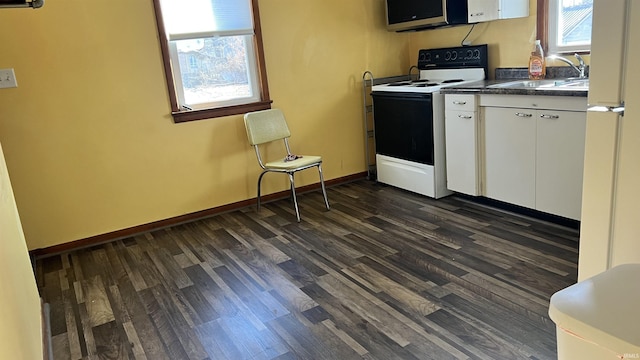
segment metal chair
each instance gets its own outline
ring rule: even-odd
[[[263,170],[258,179],[257,188],[257,210],[260,211],[261,199],[261,182],[264,175],[269,172],[274,172],[285,173],[289,176],[291,192],[298,223],[301,221],[294,183],[294,173],[303,170],[314,167],[318,167],[320,182],[325,204],[327,210],[331,210],[328,200],[322,172],[322,158],[319,156],[301,155],[293,155],[290,149],[288,139],[291,135],[284,116],[282,112],[278,109],[271,109],[269,110],[258,111],[245,114],[244,121],[247,134],[250,145],[254,146],[258,162]],[[259,145],[279,140],[283,140],[286,151],[286,156],[281,159],[264,163],[259,149]]]

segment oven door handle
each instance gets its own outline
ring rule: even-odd
[[[391,92],[375,91],[371,93],[372,96],[392,98],[400,98],[405,99],[409,98],[422,99],[427,99],[431,98],[432,94],[430,93],[422,93],[400,92]]]

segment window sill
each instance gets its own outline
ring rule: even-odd
[[[558,50],[555,52],[551,52],[550,50],[549,54],[560,55],[572,56],[577,53],[577,54],[582,55],[590,55],[590,50],[577,51],[567,50]]]
[[[175,123],[179,123],[200,120],[243,114],[248,112],[271,109],[272,100],[265,100],[265,101],[219,108],[203,109],[199,110],[177,111],[171,112]]]

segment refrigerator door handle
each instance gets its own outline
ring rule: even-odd
[[[624,116],[625,107],[625,103],[623,102],[618,106],[600,106],[596,105],[588,107],[587,111],[594,112],[610,112],[617,113],[621,116]]]

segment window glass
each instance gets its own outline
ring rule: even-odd
[[[250,52],[251,46],[246,45],[251,43],[251,36],[223,36],[201,39],[183,40],[175,41],[175,51],[177,55],[180,71],[182,96],[184,100],[184,105],[194,108],[213,103],[222,104],[240,103],[259,100],[256,96],[259,92],[252,85],[256,84],[251,70],[255,65],[253,60],[254,56]]]
[[[593,8],[593,0],[549,0],[549,53],[568,52],[581,52],[590,50]]]

